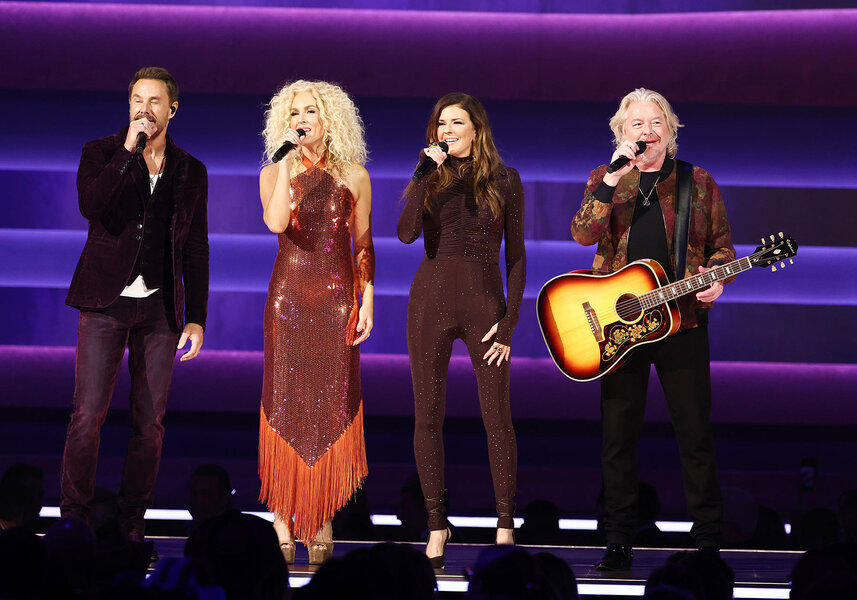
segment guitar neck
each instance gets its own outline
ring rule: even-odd
[[[663,303],[697,291],[707,287],[716,281],[720,281],[748,270],[753,266],[752,260],[754,255],[732,261],[724,265],[720,265],[702,273],[697,274],[659,288],[639,296],[643,308],[648,309]]]

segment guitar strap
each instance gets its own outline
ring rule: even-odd
[[[676,214],[674,234],[675,272],[676,280],[683,279],[685,275],[690,215],[692,176],[692,170],[693,166],[689,163],[676,159],[676,177],[677,181]]]

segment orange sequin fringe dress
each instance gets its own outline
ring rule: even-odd
[[[319,166],[308,166],[308,170],[292,178],[292,216],[288,229],[278,236],[279,246],[270,284],[264,319],[264,372],[260,419],[259,472],[261,480],[260,498],[276,516],[286,521],[295,537],[306,542],[348,501],[367,475],[359,365],[359,346],[352,346],[358,315],[358,275],[354,266],[349,223],[354,214],[353,197],[348,188]]]

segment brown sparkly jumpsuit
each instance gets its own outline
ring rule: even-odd
[[[425,214],[423,207],[430,176],[425,176],[410,188],[398,225],[398,237],[402,242],[413,243],[423,231],[425,255],[411,287],[408,307],[407,334],[415,401],[415,428],[414,447],[416,462],[429,516],[429,530],[446,529],[446,495],[444,481],[444,453],[442,432],[445,410],[447,373],[454,339],[464,340],[476,374],[483,422],[487,433],[490,465],[493,480],[499,528],[512,528],[515,504],[517,449],[509,402],[509,363],[488,365],[482,357],[494,342],[510,345],[513,329],[517,322],[525,284],[524,211],[523,189],[518,173],[513,169],[503,166],[495,183],[504,201],[502,216],[495,221],[489,207],[478,207],[473,194],[469,160],[448,156],[446,162],[458,175],[450,186],[431,197],[432,211]],[[504,299],[503,283],[499,267],[499,253],[504,233],[508,304]],[[480,341],[495,323],[499,323],[496,337],[486,342]]]
[[[260,499],[291,527],[296,539],[311,540],[327,520],[346,503],[367,474],[364,441],[358,346],[352,346],[358,319],[358,294],[374,277],[374,251],[371,238],[369,207],[356,202],[348,188],[321,167],[305,161],[306,171],[292,177],[292,213],[288,229],[278,236],[279,246],[271,278],[264,319],[264,368],[259,446]]]

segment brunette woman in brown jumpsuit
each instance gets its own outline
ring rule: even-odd
[[[445,546],[451,533],[448,527],[442,430],[445,411],[446,377],[454,339],[463,339],[476,373],[482,417],[486,430],[498,518],[497,543],[513,543],[513,520],[517,462],[517,450],[509,403],[509,364],[511,336],[517,321],[525,284],[524,213],[523,188],[517,171],[503,165],[495,146],[485,110],[476,98],[455,92],[442,97],[435,106],[427,130],[428,146],[420,157],[433,160],[437,168],[411,182],[405,192],[406,203],[398,223],[399,240],[412,244],[424,232],[425,255],[411,287],[408,310],[407,334],[415,401],[415,457],[428,512],[429,538],[426,553],[435,567],[442,567]],[[508,300],[504,299],[503,283],[499,267],[499,253],[504,234]],[[447,153],[440,149],[439,141],[448,145]]]

